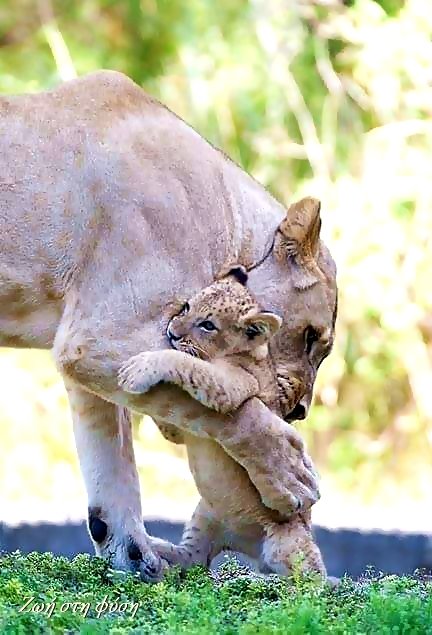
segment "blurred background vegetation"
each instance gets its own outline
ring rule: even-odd
[[[323,477],[323,500],[316,507],[316,519],[329,524],[430,528],[432,524],[431,486],[432,475],[432,5],[424,0],[109,0],[56,1],[0,0],[0,91],[17,93],[53,87],[60,81],[103,67],[121,70],[161,100],[257,178],[285,203],[307,193],[323,199],[323,232],[339,267],[340,308],[335,349],[321,370],[312,414],[302,426]],[[4,350],[0,354],[0,420],[1,424],[0,469],[2,508],[8,519],[84,514],[85,500],[75,455],[65,393],[47,353]],[[166,444],[148,418],[136,423],[136,443],[146,513],[185,517],[193,506],[196,495],[181,448]]]

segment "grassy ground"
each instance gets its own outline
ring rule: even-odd
[[[432,633],[432,585],[419,579],[391,576],[378,578],[370,576],[356,584],[347,578],[335,589],[305,579],[285,580],[252,578],[233,562],[223,565],[216,578],[203,569],[195,568],[183,576],[174,570],[163,583],[152,586],[143,584],[133,576],[114,573],[100,559],[78,556],[73,562],[47,554],[32,554],[25,556],[16,553],[0,557],[0,633],[10,634],[79,632],[84,633],[186,633],[225,634],[280,633],[293,635],[303,633],[408,633]]]

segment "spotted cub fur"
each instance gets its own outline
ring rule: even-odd
[[[179,314],[170,319],[167,329],[167,337],[175,350],[141,353],[130,359],[119,371],[119,384],[126,391],[142,394],[161,381],[175,383],[209,408],[228,413],[253,396],[258,397],[276,412],[280,413],[280,392],[268,348],[268,342],[281,326],[282,319],[274,313],[262,310],[246,287],[247,275],[243,268],[236,268],[225,278],[210,285],[184,304]],[[325,569],[319,550],[312,538],[310,512],[294,512],[290,519],[282,518],[263,504],[246,471],[214,441],[185,433],[184,437],[191,469],[202,499],[184,533],[180,547],[176,552],[160,543],[160,554],[168,560],[186,566],[196,563],[208,564],[222,549],[229,548],[245,553],[256,560],[261,571],[290,575],[296,559],[303,568],[325,574]],[[298,401],[301,385],[292,377],[292,405]]]
[[[175,351],[145,352],[132,357],[120,370],[119,383],[124,390],[131,393],[144,393],[159,382],[166,382],[178,385],[205,406],[222,413],[229,413],[241,406],[243,402],[254,396],[258,397],[274,410],[279,410],[279,388],[271,360],[268,354],[268,341],[281,327],[282,319],[273,312],[263,311],[244,285],[247,275],[240,267],[232,270],[231,274],[207,287],[183,305],[180,313],[171,319],[167,328],[167,337]],[[290,411],[300,398],[302,388],[298,380],[290,378],[289,390],[285,383],[284,400],[289,404],[284,408]]]

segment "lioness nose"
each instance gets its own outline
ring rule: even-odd
[[[308,410],[307,404],[305,403],[303,399],[301,399],[290,413],[286,416],[286,420],[302,420],[306,418]]]
[[[300,420],[304,419],[306,415],[306,410],[304,406],[300,403],[299,402],[291,412],[289,416],[289,417],[293,419]]]

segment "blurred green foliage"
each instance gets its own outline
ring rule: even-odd
[[[65,79],[103,67],[123,71],[175,111],[212,142],[219,146],[286,203],[303,194],[318,195],[323,201],[324,237],[339,264],[340,307],[335,350],[321,369],[313,411],[304,429],[314,456],[331,487],[346,488],[350,496],[386,500],[430,498],[432,425],[432,296],[430,279],[432,268],[432,72],[432,6],[423,0],[218,0],[83,0],[77,3],[45,0],[0,1],[0,91],[17,93],[50,87]],[[22,468],[17,482],[6,491],[10,497],[18,496],[16,489],[25,488],[29,468],[36,482],[53,469],[51,463],[77,474],[66,416],[66,401],[55,374],[44,358],[11,351],[0,354],[0,371],[11,390],[2,391],[2,443],[0,449],[0,481],[10,475],[11,463],[23,463],[22,436],[34,460]],[[182,450],[168,447],[146,422],[137,445],[142,465],[153,465],[149,454],[163,452],[176,457],[169,478],[147,467],[144,480],[150,493],[173,488],[192,494],[190,481],[179,481]],[[22,394],[20,380],[26,381],[28,406],[17,406],[17,393]],[[41,496],[51,489],[40,482]]]

